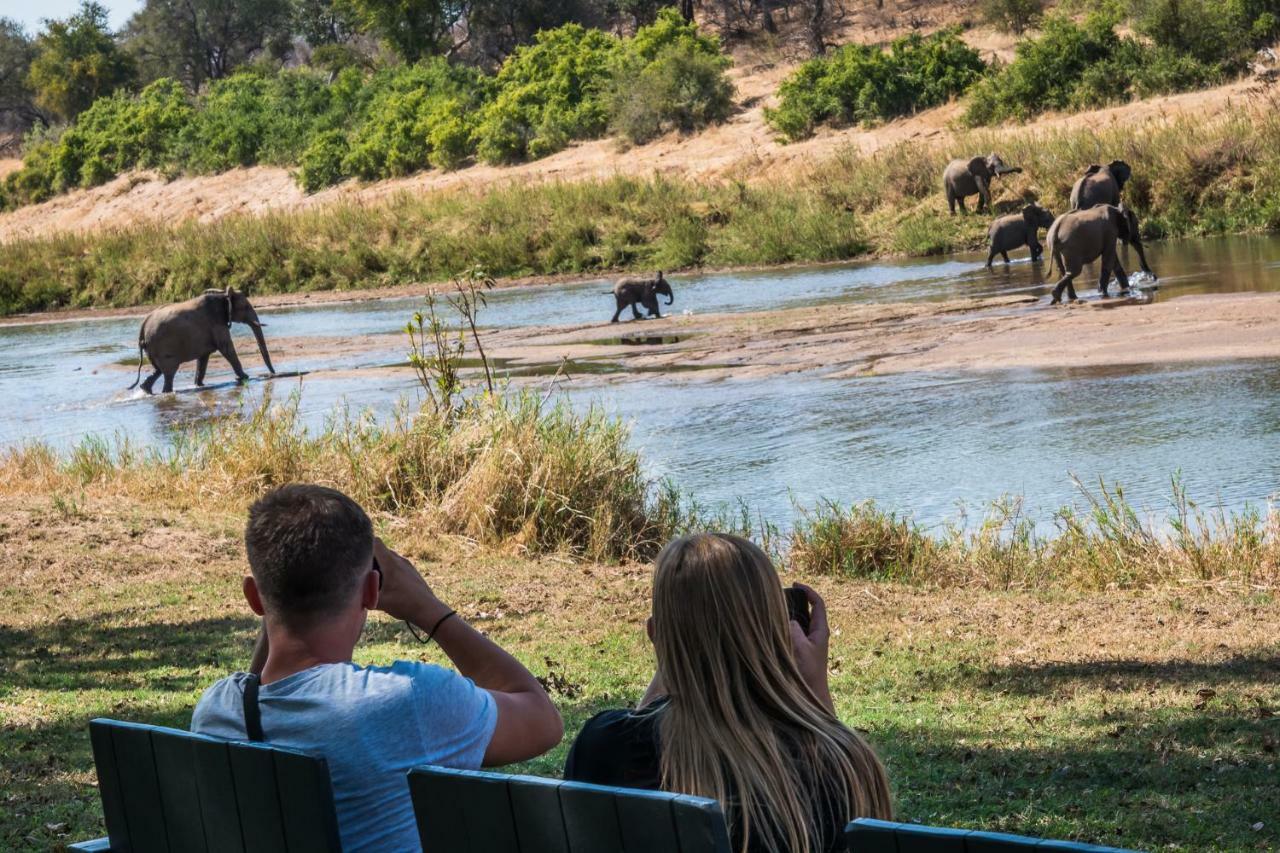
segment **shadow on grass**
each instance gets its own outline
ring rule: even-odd
[[[1084,661],[1059,663],[1031,663],[1010,665],[987,670],[989,681],[984,681],[982,686],[992,686],[1022,693],[1037,693],[1062,683],[1084,683],[1099,686],[1126,683],[1130,686],[1155,682],[1188,688],[1213,687],[1236,683],[1268,684],[1280,681],[1280,647],[1233,654],[1216,661],[1200,661],[1181,659],[1154,661],[1125,659]]]

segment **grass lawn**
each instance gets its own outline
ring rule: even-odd
[[[833,688],[842,718],[867,732],[887,763],[901,819],[1056,836],[1145,849],[1268,850],[1280,846],[1280,612],[1272,593],[1201,586],[1101,592],[1001,592],[916,587],[807,577],[831,602]],[[238,592],[243,566],[239,516],[170,512],[124,498],[66,499],[10,491],[0,504],[0,850],[43,850],[104,832],[85,723],[98,714],[184,728],[203,688],[246,663],[256,625]],[[388,520],[381,533],[414,557],[442,596],[546,678],[573,734],[594,711],[635,701],[650,675],[651,655],[641,631],[650,584],[647,566],[598,566],[555,557],[533,560],[476,551],[460,540],[439,541]],[[379,615],[371,620],[356,660],[382,664],[398,657],[440,660],[434,646],[419,646],[402,626]],[[562,765],[568,742],[519,770],[554,776]]]

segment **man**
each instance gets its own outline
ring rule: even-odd
[[[374,538],[369,518],[356,503],[338,491],[314,485],[285,485],[253,504],[244,536],[251,575],[244,578],[243,591],[251,609],[264,618],[250,673],[236,673],[212,685],[200,700],[192,720],[192,731],[229,739],[252,738],[325,756],[330,770],[343,850],[420,850],[405,773],[416,765],[435,764],[460,768],[500,765],[532,758],[556,746],[564,729],[557,710],[530,671],[443,604],[412,565]],[[352,664],[352,653],[372,608],[428,630],[458,671],[413,661],[398,661],[387,668]]]

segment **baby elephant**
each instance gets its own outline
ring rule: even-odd
[[[1032,261],[1040,260],[1042,247],[1037,238],[1037,233],[1040,228],[1049,228],[1055,219],[1052,213],[1035,203],[1031,203],[1024,207],[1021,213],[1007,215],[995,220],[989,228],[990,245],[986,268],[990,269],[996,254],[1002,255],[1006,265],[1010,260],[1007,252],[1023,246],[1029,247]]]
[[[658,271],[656,278],[629,277],[618,280],[612,291],[616,302],[616,310],[610,322],[615,323],[619,321],[620,313],[630,305],[635,320],[644,319],[639,312],[637,304],[642,305],[647,309],[650,318],[661,318],[657,295],[666,295],[670,306],[674,300],[672,290],[662,271]]]

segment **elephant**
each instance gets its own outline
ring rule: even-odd
[[[1005,263],[1009,263],[1008,251],[1025,245],[1029,247],[1032,261],[1038,261],[1042,254],[1042,247],[1037,238],[1037,233],[1040,228],[1049,228],[1054,221],[1054,215],[1036,203],[1032,203],[1023,208],[1021,213],[1007,215],[995,220],[989,228],[990,245],[986,268],[990,269],[996,254],[1002,255]]]
[[[1051,304],[1060,304],[1064,289],[1072,302],[1078,300],[1073,282],[1084,265],[1101,258],[1100,291],[1103,297],[1107,297],[1110,278],[1114,272],[1122,292],[1129,289],[1128,278],[1120,262],[1117,250],[1117,241],[1123,241],[1137,249],[1143,272],[1154,276],[1145,257],[1136,214],[1122,206],[1102,205],[1087,210],[1069,212],[1058,217],[1049,228],[1047,239],[1048,253],[1052,263],[1056,262],[1062,277],[1055,287]]]
[[[650,318],[662,318],[657,297],[660,294],[668,297],[668,305],[674,304],[674,296],[671,288],[660,269],[655,278],[629,277],[618,280],[612,291],[616,304],[616,310],[610,322],[614,323],[619,322],[619,317],[624,308],[630,306],[635,320],[644,319],[638,311],[637,304],[643,305],[647,310]]]
[[[1095,164],[1089,166],[1085,173],[1074,185],[1070,197],[1070,210],[1086,210],[1099,205],[1117,205],[1121,203],[1120,194],[1125,184],[1132,176],[1131,167],[1123,161],[1116,160],[1105,166]]]
[[[1022,169],[1007,166],[997,154],[993,153],[983,157],[974,157],[970,159],[958,159],[950,162],[944,172],[943,181],[950,212],[954,214],[958,205],[961,212],[966,212],[964,200],[967,196],[977,194],[979,198],[977,212],[991,209],[990,183],[993,178],[1012,173],[1020,173]]]
[[[149,395],[157,378],[164,376],[163,392],[172,392],[174,376],[182,363],[193,360],[197,362],[195,384],[202,387],[210,355],[216,351],[226,359],[241,382],[249,378],[241,366],[233,344],[230,328],[233,321],[249,325],[256,339],[259,351],[268,370],[275,374],[262,331],[263,326],[245,294],[229,287],[224,290],[206,290],[204,294],[186,301],[156,309],[145,317],[139,333],[139,358],[138,375],[130,390],[140,383],[144,350],[155,371],[140,385]]]

